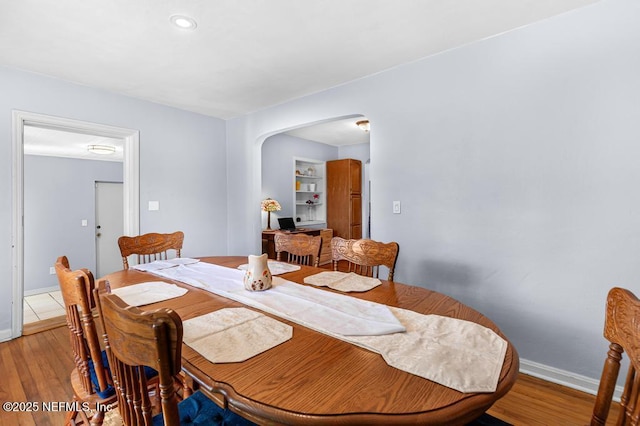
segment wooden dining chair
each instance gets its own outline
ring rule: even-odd
[[[94,277],[88,269],[71,270],[66,255],[58,258],[55,264],[55,268],[64,302],[66,311],[66,321],[69,329],[71,348],[75,366],[71,374],[71,383],[73,390],[75,402],[88,404],[90,409],[95,409],[98,403],[104,406],[116,403],[115,391],[109,380],[107,357],[101,349],[92,311],[94,306],[92,296],[94,285]],[[104,411],[98,410],[91,417],[84,410],[68,411],[66,424],[75,424],[76,418],[80,417],[86,424],[101,425],[104,418]]]
[[[129,306],[114,294],[96,290],[95,295],[104,331],[105,346],[108,354],[118,401],[118,408],[125,426],[158,425],[176,426],[181,424],[234,425],[251,425],[254,424],[227,409],[223,409],[199,391],[179,402],[174,384],[174,377],[181,371],[181,356],[183,328],[181,319],[175,311],[165,308],[145,312],[135,307]],[[146,366],[157,370],[159,374],[160,404],[160,412],[155,414],[150,403],[145,376],[141,370]]]
[[[346,263],[346,267],[340,269],[366,276],[379,278],[379,267],[384,266],[388,268],[388,281],[393,281],[394,270],[399,250],[399,246],[397,242],[384,243],[368,239],[344,239],[340,237],[333,237],[331,243],[333,269],[338,272],[340,263]]]
[[[322,238],[319,236],[311,236],[303,234],[293,234],[275,233],[274,238],[276,256],[278,261],[284,261],[282,254],[287,253],[286,262],[318,267],[322,243]]]
[[[634,426],[640,424],[640,377],[637,373],[640,368],[640,301],[631,291],[621,288],[612,288],[608,294],[606,308],[604,331],[604,336],[610,343],[601,378],[592,416],[591,425],[605,425],[608,415],[619,372],[622,355],[625,351],[629,359],[629,367],[620,403],[620,412],[617,424]]]
[[[124,270],[129,268],[128,256],[137,255],[137,260],[138,264],[148,263],[157,260],[168,260],[169,250],[175,250],[175,257],[180,257],[184,238],[184,234],[181,230],[176,232],[167,234],[155,233],[149,233],[133,237],[127,236],[121,236],[118,240],[118,244],[120,249]]]

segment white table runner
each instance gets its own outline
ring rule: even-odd
[[[318,331],[342,335],[377,335],[405,331],[404,327],[385,305],[357,299],[345,295],[333,293],[287,281],[279,277],[273,277],[273,286],[268,291],[246,291],[243,284],[244,271],[201,262],[201,263],[156,271],[152,273],[168,278],[178,280],[253,307],[293,321]]]
[[[387,363],[392,366],[462,392],[495,392],[507,349],[507,341],[488,328],[472,322],[438,315],[426,315],[403,309],[390,308],[407,328],[406,332],[380,336],[349,336],[346,340],[381,354]]]
[[[434,315],[427,315],[375,303],[294,283],[275,277],[273,288],[263,292],[250,292],[243,289],[243,271],[205,263],[200,263],[153,272],[164,277],[178,280],[273,314],[380,354],[389,365],[462,392],[492,392],[496,389],[507,348],[507,342],[490,329],[468,321]]]

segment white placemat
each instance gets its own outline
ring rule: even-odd
[[[260,313],[244,308],[225,308],[183,322],[183,341],[211,362],[218,363],[242,362],[291,339],[293,334],[293,328],[288,325]]]
[[[172,258],[174,259],[162,260],[158,260],[148,263],[131,266],[132,269],[148,272],[170,268],[174,267],[178,265],[186,265],[195,263],[199,262],[199,259],[187,258]]]
[[[272,260],[268,260],[267,264],[270,271],[272,275],[280,275],[286,273],[300,270],[301,268],[299,265],[291,264],[284,262]],[[249,264],[243,264],[237,267],[241,270],[246,270]]]
[[[126,303],[131,306],[141,306],[175,298],[186,294],[188,290],[177,285],[159,281],[152,281],[113,289],[112,293],[117,295]]]
[[[353,272],[348,273],[336,271],[327,271],[303,278],[305,283],[320,286],[325,286],[339,291],[348,292],[361,292],[370,290],[381,284],[381,281],[377,278],[361,276]]]

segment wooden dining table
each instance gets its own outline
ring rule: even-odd
[[[515,348],[492,321],[477,311],[446,295],[420,287],[382,280],[382,284],[366,292],[348,294],[349,296],[427,314],[434,314],[471,321],[489,328],[507,340],[508,345],[496,392],[480,393],[463,393],[388,365],[379,354],[275,316],[264,313],[293,327],[293,338],[243,362],[214,364],[187,345],[182,346],[182,370],[197,383],[198,388],[219,404],[259,424],[285,424],[326,425],[351,424],[384,425],[396,424],[463,425],[477,418],[509,391],[516,380],[519,368],[519,358]],[[183,321],[224,308],[245,306],[240,303],[192,286],[133,269],[128,269],[104,276],[113,288],[149,281],[166,281],[189,289],[184,296],[140,307],[145,310],[167,307],[176,311]],[[200,261],[235,268],[248,262],[246,256],[200,257]],[[303,278],[327,270],[303,265],[300,270],[280,275],[283,279],[303,284]]]

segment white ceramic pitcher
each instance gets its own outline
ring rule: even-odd
[[[248,255],[248,264],[244,279],[244,285],[246,290],[251,291],[262,291],[271,288],[272,284],[272,276],[268,266],[268,257],[266,253],[258,256],[254,255]]]

